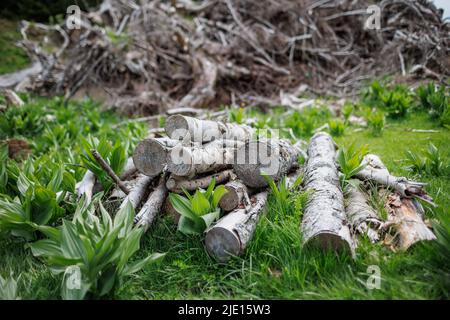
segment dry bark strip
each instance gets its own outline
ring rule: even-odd
[[[168,191],[165,185],[166,181],[166,176],[167,175],[163,174],[160,179],[158,185],[150,195],[135,218],[134,222],[138,225],[143,227],[146,232],[155,219],[160,210],[163,205],[164,201],[167,197]]]
[[[378,156],[371,154],[369,154],[364,157],[363,162],[367,166],[357,174],[356,177],[364,181],[370,181],[389,187],[398,192],[404,197],[416,197],[421,199],[432,205],[435,205],[432,198],[425,193],[424,189],[425,183],[411,181],[404,177],[398,177],[391,175],[386,167]]]
[[[178,145],[171,150],[167,161],[168,161],[167,167],[168,171],[178,176],[187,177],[193,177],[199,174],[223,170],[229,167],[234,163],[236,148],[230,147],[229,143],[239,146],[239,141],[217,140],[201,146],[187,147],[186,146]]]
[[[354,233],[358,233],[363,235],[367,235],[371,242],[374,243],[380,240],[379,230],[383,222],[380,218],[377,213],[368,203],[368,199],[366,193],[365,193],[355,186],[349,185],[349,189],[346,193],[346,214],[349,222]]]
[[[386,228],[391,228],[396,232],[391,239],[385,239],[385,243],[389,245],[394,249],[398,249],[404,251],[411,247],[414,244],[420,241],[431,240],[435,240],[436,237],[423,221],[423,209],[418,201],[415,199],[404,198],[397,193],[389,196],[388,204],[390,215],[385,227]]]
[[[246,125],[242,125],[231,123],[226,123],[209,120],[203,120],[181,115],[173,115],[166,120],[165,131],[170,138],[178,140],[183,139],[187,136],[192,141],[203,143],[221,139],[230,140],[246,141],[254,135],[255,131],[254,129]]]
[[[335,145],[331,137],[327,133],[321,132],[314,135],[311,139],[308,149],[308,159],[305,167],[304,188],[311,191],[309,199],[306,205],[301,226],[301,230],[304,245],[313,245],[324,249],[343,250],[347,250],[354,255],[355,244],[351,236],[349,227],[346,223],[346,217],[344,206],[343,194],[340,187],[337,167],[334,160],[336,152]]]
[[[196,190],[200,188],[205,190],[209,185],[214,178],[216,184],[221,184],[225,182],[230,179],[233,175],[232,170],[225,170],[220,172],[210,175],[196,179],[187,179],[184,177],[179,177],[171,175],[166,183],[166,187],[172,192],[178,193],[182,193],[183,189],[188,191],[192,191]]]
[[[275,181],[279,180],[291,170],[297,163],[297,159],[301,151],[298,145],[291,145],[288,141],[271,139],[269,140],[249,141],[237,150],[237,155],[233,168],[238,178],[242,181],[249,187],[258,188],[267,186],[267,180],[261,175],[265,173]]]
[[[227,261],[230,257],[242,254],[252,238],[258,222],[265,206],[267,199],[268,193],[265,191],[255,195],[251,200],[252,204],[248,209],[237,209],[226,215],[207,231],[205,239],[205,245],[209,254],[221,262]]]
[[[141,174],[135,179],[136,181],[133,187],[129,193],[124,199],[121,204],[119,210],[123,208],[126,204],[129,201],[134,208],[138,208],[137,207],[146,193],[148,187],[153,179],[153,177],[149,177]]]

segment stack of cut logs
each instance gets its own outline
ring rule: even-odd
[[[358,236],[366,235],[372,242],[384,241],[394,249],[405,250],[418,241],[435,239],[434,235],[424,222],[423,210],[417,198],[433,203],[423,190],[424,184],[391,175],[378,157],[372,154],[365,156],[363,163],[367,166],[355,176],[362,182],[358,187],[349,184],[344,196],[339,179],[339,168],[336,162],[336,145],[328,133],[320,132],[312,137],[305,154],[300,143],[293,145],[285,140],[256,137],[256,130],[249,126],[208,120],[203,120],[181,115],[173,115],[167,119],[165,127],[166,137],[149,137],[138,144],[120,179],[121,183],[111,193],[110,198],[120,199],[123,207],[128,200],[137,211],[135,222],[147,229],[161,212],[178,216],[168,200],[168,192],[181,193],[185,190],[192,192],[200,188],[206,189],[214,177],[216,184],[224,184],[228,192],[224,195],[219,204],[225,215],[206,231],[205,244],[208,253],[219,261],[224,261],[243,252],[251,240],[266,203],[268,195],[266,178],[262,176],[263,171],[276,182],[286,175],[288,186],[300,175],[304,176],[302,189],[309,193],[300,228],[304,245],[312,245],[325,249],[346,250],[354,256]],[[384,199],[388,214],[388,219],[382,219],[370,203],[368,193],[374,190]],[[91,198],[95,183],[95,176],[88,171],[77,187],[78,194]],[[297,160],[300,154],[306,155],[305,166],[299,167]],[[261,151],[270,157],[261,158]]]

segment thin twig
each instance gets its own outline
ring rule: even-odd
[[[97,150],[93,149],[91,151],[92,155],[105,172],[110,176],[117,185],[124,193],[128,195],[130,191],[129,190],[126,186],[123,181],[122,182],[118,176],[117,176],[109,165],[103,158],[99,153]]]

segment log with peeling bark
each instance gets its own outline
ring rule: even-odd
[[[267,186],[267,181],[262,174],[266,174],[275,181],[279,180],[291,170],[294,166],[298,165],[297,160],[301,152],[299,145],[292,145],[287,141],[283,140],[267,139],[269,140],[250,141],[246,142],[243,146],[238,149],[233,168],[239,179],[249,187],[258,188]]]
[[[183,189],[187,191],[192,191],[196,190],[200,188],[205,190],[209,185],[214,178],[216,184],[221,184],[229,180],[233,175],[232,170],[225,170],[214,174],[199,178],[195,179],[187,179],[184,177],[180,177],[171,175],[166,183],[166,187],[172,192],[178,193],[182,193]]]
[[[241,204],[242,204],[244,200],[249,200],[249,196],[250,196],[256,192],[256,189],[248,188],[241,180],[237,179],[226,183],[225,186],[227,193],[223,195],[219,203],[219,207],[225,211],[231,211],[237,208]]]
[[[251,139],[255,133],[254,129],[246,125],[242,125],[231,123],[226,123],[209,120],[202,120],[190,117],[179,115],[173,115],[166,120],[165,129],[166,134],[171,138],[177,140],[182,139],[187,136],[193,141],[203,143],[221,139],[244,141]]]
[[[143,205],[140,211],[136,216],[134,221],[138,226],[142,226],[146,232],[155,219],[163,205],[164,201],[167,197],[168,191],[165,185],[166,181],[166,174],[163,174],[160,179],[156,188],[150,194],[147,200]]]
[[[346,214],[352,230],[354,233],[358,233],[362,235],[366,235],[372,243],[374,243],[380,240],[380,228],[383,223],[376,211],[369,204],[367,194],[358,188],[350,184],[349,183],[348,189],[345,195],[346,197]]]
[[[145,195],[150,184],[153,179],[153,177],[149,177],[145,175],[139,174],[135,180],[135,183],[134,183],[132,188],[129,193],[123,200],[120,206],[121,210],[126,204],[129,201],[134,208],[137,208],[142,199]]]
[[[389,196],[388,203],[389,213],[389,217],[383,229],[393,229],[395,234],[391,237],[387,236],[384,242],[393,248],[391,249],[405,251],[417,242],[431,240],[435,240],[436,237],[423,221],[423,209],[419,202],[415,199],[406,198],[397,193],[396,193]]]
[[[435,205],[432,198],[426,194],[424,187],[426,184],[421,182],[411,181],[404,177],[398,177],[391,175],[386,167],[378,156],[371,154],[364,156],[363,163],[367,166],[357,174],[356,177],[364,181],[371,181],[378,184],[390,187],[392,189],[398,192],[405,197],[416,197],[432,205]]]
[[[168,171],[178,176],[189,177],[193,177],[199,174],[223,170],[230,167],[233,164],[235,156],[236,148],[230,147],[227,141],[217,140],[201,146],[188,147],[179,145],[171,149],[167,162],[167,167]],[[233,144],[239,146],[242,144],[238,141],[229,143],[235,143]]]
[[[78,199],[82,197],[81,196],[85,195],[87,202],[90,202],[92,198],[93,193],[93,189],[96,181],[94,173],[89,170],[87,170],[81,181],[76,184],[76,192]]]
[[[242,254],[252,238],[258,222],[262,214],[267,201],[268,193],[265,191],[255,195],[251,199],[251,205],[246,209],[236,209],[223,217],[213,226],[207,230],[205,241],[206,248],[209,254],[221,262],[227,261],[230,257]]]
[[[167,160],[171,149],[178,145],[182,146],[194,146],[199,144],[197,144],[184,141],[175,140],[165,137],[159,138],[149,138],[142,140],[136,147],[133,156],[133,161],[138,171],[146,175],[153,177],[162,173],[167,164]]]
[[[339,182],[337,166],[335,162],[335,157],[336,151],[334,142],[329,134],[322,132],[315,134],[311,139],[308,149],[308,159],[305,166],[304,187],[307,191],[311,191],[309,198],[304,210],[303,219],[301,226],[301,231],[304,245],[310,245],[319,247],[323,249],[346,250],[350,252],[354,255],[354,249],[355,245],[348,226],[346,220],[343,195]]]

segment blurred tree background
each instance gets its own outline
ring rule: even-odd
[[[49,20],[60,15],[64,15],[68,6],[73,5],[78,5],[83,10],[94,7],[101,3],[101,0],[2,0],[2,6],[0,10],[0,17],[5,19],[14,20],[24,19],[42,22],[49,22]]]

